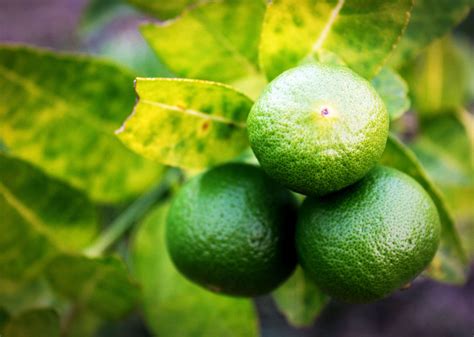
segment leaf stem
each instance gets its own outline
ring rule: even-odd
[[[162,180],[156,185],[136,200],[108,226],[104,232],[99,236],[95,242],[84,250],[84,254],[91,256],[98,256],[104,253],[109,248],[131,228],[135,224],[137,220],[141,219],[156,202],[165,196],[172,186],[180,180],[181,175],[178,169],[168,169]]]

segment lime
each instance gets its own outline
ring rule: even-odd
[[[321,198],[309,197],[305,200],[300,211],[296,232],[296,242],[300,263],[312,279],[327,293],[337,299],[348,302],[368,302],[382,298],[407,283],[422,271],[432,259],[438,247],[440,236],[440,222],[436,207],[428,194],[415,180],[403,173],[391,168],[376,166],[366,177],[357,183],[343,190]]]
[[[296,218],[296,204],[293,195],[270,178],[259,168],[251,165],[234,163],[217,167],[193,178],[183,186],[173,201],[168,216],[166,232],[167,247],[175,266],[186,277],[212,291],[237,296],[257,296],[271,291],[287,278],[296,266],[296,250],[294,246],[294,234]]]
[[[383,153],[388,135],[389,117],[383,102],[370,83],[346,67],[334,65],[308,64],[284,72],[267,86],[252,108],[247,120],[250,144],[263,169],[273,178],[294,191],[309,195],[323,195],[343,188],[362,178],[377,162]]]

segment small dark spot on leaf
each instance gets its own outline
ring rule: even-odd
[[[210,123],[209,121],[205,121],[202,125],[201,127],[202,131],[206,131],[209,127]]]

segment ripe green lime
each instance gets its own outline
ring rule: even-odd
[[[404,285],[421,272],[432,259],[438,247],[440,236],[440,222],[436,207],[428,194],[415,180],[403,173],[391,168],[376,166],[364,179],[345,189],[322,198],[308,197],[304,202],[300,211],[296,232],[296,242],[300,263],[314,281],[330,295],[337,299],[348,302],[368,302],[382,298]]]
[[[296,250],[294,246],[294,234],[296,218],[296,203],[292,194],[270,178],[258,167],[245,164],[227,164],[208,171],[201,175],[195,177],[183,186],[172,203],[168,216],[166,232],[167,247],[174,264],[181,273],[189,279],[213,291],[236,296],[257,296],[271,291],[287,278],[296,266]]]
[[[388,135],[389,117],[383,102],[371,84],[346,67],[332,65],[310,64],[287,70],[267,86],[252,108],[247,121],[250,142],[253,150],[263,169],[273,178],[294,191],[309,195],[323,195],[343,188],[362,178],[377,162],[383,153]]]

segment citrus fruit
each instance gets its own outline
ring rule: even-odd
[[[288,188],[307,195],[323,195],[343,188],[362,178],[376,163],[382,155],[388,135],[389,117],[383,102],[370,83],[346,67],[334,65],[308,64],[284,72],[267,86],[250,111],[247,122],[250,144],[263,169],[272,177]]]
[[[299,259],[302,266],[313,280],[327,293],[337,299],[348,302],[368,302],[382,298],[404,285],[421,272],[433,258],[438,246],[440,234],[440,223],[436,207],[428,194],[415,180],[403,173],[391,168],[376,166],[364,179],[345,189],[322,198],[308,197],[304,202],[300,211],[296,232],[296,242]]]
[[[236,296],[257,296],[271,291],[290,275],[296,264],[296,250],[294,246],[294,233],[296,218],[295,200],[291,193],[270,178],[259,168],[251,165],[234,163],[217,167],[193,178],[182,187],[171,205],[167,220],[166,235],[167,246],[172,260],[179,271],[189,279],[213,291]]]

